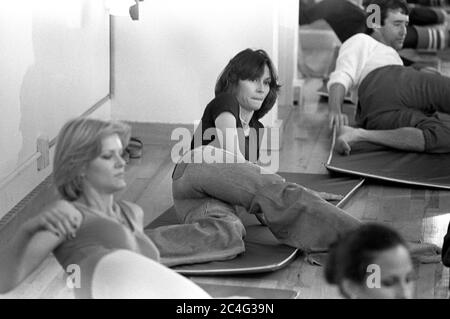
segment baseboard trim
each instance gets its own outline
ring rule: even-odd
[[[29,199],[28,195],[32,194],[39,186],[49,178],[53,169],[53,162],[54,146],[56,142],[56,138],[53,138],[49,144],[49,165],[42,170],[38,170],[37,165],[37,160],[30,162],[30,164],[24,167],[11,178],[0,190],[0,227],[9,220],[16,219],[12,217],[19,211],[19,207],[25,205],[22,201]],[[82,114],[84,116],[90,116],[102,118],[110,118],[110,103],[109,94],[101,99]],[[37,211],[37,206],[32,208]]]
[[[49,175],[21,200],[6,214],[0,219],[0,245],[7,243],[14,235],[25,221],[39,214],[47,204],[57,199],[57,193],[53,186],[52,175]]]
[[[179,129],[187,129],[192,137],[195,125],[193,124],[167,123],[153,123],[131,122],[127,122],[132,128],[132,136],[135,137],[140,138],[144,144],[171,145],[178,143],[180,140],[177,138],[172,140],[172,133]],[[262,149],[269,150],[280,150],[283,144],[282,136],[284,131],[285,123],[282,119],[277,119],[272,127],[266,127],[269,131],[274,129],[279,130],[279,144],[267,143],[263,139],[262,145]]]
[[[144,144],[171,145],[176,143],[180,140],[172,140],[171,137],[173,132],[178,129],[187,129],[192,137],[194,130],[194,124],[167,123],[157,123],[127,122],[132,128],[132,136],[135,137],[140,138]]]

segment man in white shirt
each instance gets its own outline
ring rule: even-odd
[[[328,83],[330,115],[330,127],[335,125],[338,131],[335,149],[342,153],[349,154],[354,143],[360,141],[364,141],[406,151],[437,153],[450,152],[450,79],[436,74],[421,72],[409,67],[404,67],[401,59],[397,52],[402,48],[408,22],[408,6],[404,0],[372,0],[372,4],[379,5],[381,26],[374,26],[372,35],[357,34],[345,41],[340,50],[335,70],[331,75]],[[356,122],[361,128],[348,127],[348,118],[340,112],[344,97],[348,90],[357,90],[359,100],[356,117]]]

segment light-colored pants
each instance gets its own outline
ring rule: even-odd
[[[338,208],[327,202],[300,185],[287,182],[277,174],[261,174],[262,168],[249,162],[241,163],[189,163],[179,162],[174,170],[172,187],[175,207],[179,218],[184,224],[178,225],[164,226],[151,230],[146,230],[146,234],[152,239],[160,251],[161,262],[169,266],[218,260],[230,259],[243,252],[245,248],[244,244],[245,228],[236,214],[235,206],[241,206],[250,214],[262,213],[270,230],[280,242],[308,252],[325,249],[342,234],[360,225],[360,221]],[[209,146],[202,146],[191,152],[198,152]],[[224,156],[234,156],[230,153],[224,152]]]

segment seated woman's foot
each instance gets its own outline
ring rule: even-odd
[[[434,244],[430,243],[414,242],[408,242],[408,246],[411,253],[412,254],[432,254],[430,255],[436,254],[440,255],[442,251],[442,249],[438,246]]]
[[[338,134],[338,136],[336,140],[335,147],[334,147],[337,152],[341,154],[349,155],[351,150],[351,145],[352,143],[357,141],[357,129],[353,128],[349,126],[342,126]]]
[[[408,242],[408,246],[411,253],[412,258],[417,261],[421,263],[437,263],[441,262],[441,254],[442,250],[439,246],[429,243],[422,243]]]

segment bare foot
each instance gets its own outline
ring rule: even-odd
[[[441,254],[442,249],[438,246],[434,244],[430,243],[414,242],[408,242],[409,249],[412,254]]]
[[[353,128],[349,126],[342,126],[338,134],[339,134],[336,140],[335,146],[335,150],[339,153],[342,154],[349,155],[351,150],[351,144],[356,141],[357,141],[357,129]]]
[[[422,243],[408,242],[409,249],[411,253],[412,258],[422,263],[437,263],[441,262],[441,249],[439,246],[429,243]]]

